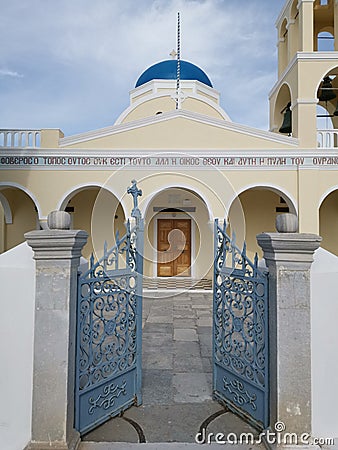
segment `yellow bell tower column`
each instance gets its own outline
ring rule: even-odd
[[[299,12],[299,38],[300,44],[299,51],[306,52],[313,52],[313,44],[314,42],[313,37],[314,33],[313,22],[314,0],[301,0],[298,5],[298,0],[297,1],[297,8]]]
[[[317,105],[322,106],[327,112],[327,116],[331,116],[330,123],[338,128],[338,116],[334,116],[338,97],[338,41],[335,37],[338,29],[338,0],[287,0],[276,22],[278,33],[278,80],[270,94],[270,130],[274,132],[283,132],[299,139],[300,147],[311,149],[327,145],[325,142],[320,142],[322,134],[317,131]],[[288,104],[290,104],[291,116],[284,117]]]

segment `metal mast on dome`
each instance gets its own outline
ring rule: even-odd
[[[181,55],[180,34],[180,12],[178,12],[177,31],[177,70],[176,91],[176,109],[180,109],[181,107],[181,89],[180,85],[181,67]]]

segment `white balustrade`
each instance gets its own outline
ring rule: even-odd
[[[0,148],[39,148],[41,144],[41,130],[26,130],[16,129],[12,130],[0,129]],[[317,136],[318,148],[338,148],[338,129],[331,129],[327,130],[317,130]]]
[[[0,148],[36,148],[40,147],[41,141],[41,130],[20,130],[22,129],[8,130],[0,129]]]
[[[317,137],[318,147],[321,148],[338,148],[338,129],[330,129],[328,130],[317,130]]]

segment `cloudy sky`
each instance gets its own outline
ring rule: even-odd
[[[276,81],[277,58],[275,21],[285,0],[25,0],[0,0],[0,128],[60,128],[67,135],[112,125],[120,114],[129,104],[129,91],[133,88],[138,77],[147,67],[161,60],[169,58],[169,54],[176,45],[176,12],[181,11],[182,43],[182,58],[192,62],[204,69],[215,87],[221,94],[221,104],[233,121],[268,130],[268,93]]]

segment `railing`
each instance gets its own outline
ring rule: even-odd
[[[19,129],[9,130],[0,129],[0,148],[36,148],[40,147],[41,143],[41,130],[23,130]]]
[[[40,148],[41,144],[41,130],[28,130],[16,129],[10,130],[4,129],[0,129],[0,148]],[[338,148],[338,129],[332,129],[328,130],[317,130],[317,136],[318,148]]]
[[[329,130],[317,130],[317,137],[318,147],[321,148],[338,148],[338,129],[331,129]]]

